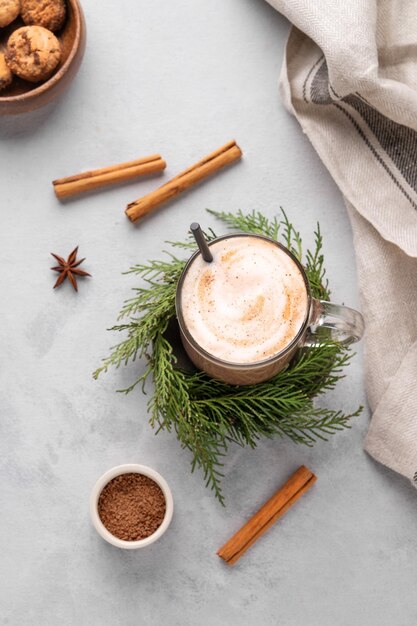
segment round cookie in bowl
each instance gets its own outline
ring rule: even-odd
[[[12,71],[12,81],[4,81],[7,72],[0,72],[0,82],[3,77],[2,89],[0,87],[0,115],[11,115],[28,112],[49,103],[65,91],[77,74],[85,51],[86,35],[85,23],[82,9],[78,0],[66,0],[64,4],[64,22],[61,29],[53,33],[51,29],[47,29],[41,24],[26,26],[22,20],[24,14],[27,21],[40,20],[46,17],[40,12],[31,13],[31,19],[23,11],[20,16],[5,28],[0,28],[0,70],[2,70],[2,61],[1,54],[3,52],[8,69]],[[60,6],[57,0],[50,0],[46,3],[33,0],[28,6]],[[15,54],[9,55],[16,38],[20,43],[17,58]],[[30,43],[38,39],[42,41],[42,54],[39,53],[37,46],[31,46]],[[49,18],[54,15],[51,11],[44,14]],[[20,11],[25,3],[21,0]],[[22,33],[27,33],[26,38],[22,37]],[[14,44],[14,53],[18,49]]]
[[[21,9],[20,0],[0,0],[0,28],[4,28],[13,22],[19,15]]]
[[[48,79],[59,64],[61,56],[61,48],[58,40],[52,32],[41,26],[28,26],[20,28],[13,32],[8,41],[5,56],[6,64],[13,74],[27,81],[36,83],[44,81]]]
[[[7,88],[12,83],[13,79],[13,75],[6,62],[5,55],[2,53],[0,53],[0,90]]]
[[[39,0],[21,0],[21,15],[23,22],[27,25],[35,25],[42,26],[51,31],[55,32],[61,29],[64,24],[66,16],[66,7],[65,0],[50,0],[47,2],[39,2]]]

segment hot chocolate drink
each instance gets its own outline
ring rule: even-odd
[[[287,348],[298,335],[308,316],[309,298],[303,273],[290,255],[271,240],[249,235],[235,235],[216,240],[209,246],[214,260],[208,264],[200,254],[194,257],[183,278],[180,297],[184,327],[198,346],[217,359],[234,364],[256,364],[274,357]]]

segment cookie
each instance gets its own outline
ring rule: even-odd
[[[0,92],[8,86],[10,85],[13,79],[13,75],[6,63],[4,54],[0,52]]]
[[[18,29],[12,33],[7,43],[7,47],[5,56],[7,65],[12,72],[21,78],[31,82],[38,82],[46,80],[52,73],[59,63],[61,55],[61,51],[59,42],[53,33],[46,29],[40,26],[27,26]]]
[[[55,32],[62,28],[66,15],[66,7],[65,0],[21,0],[21,16],[25,25],[36,25],[41,26]]]
[[[21,7],[20,0],[0,0],[0,27],[4,27],[7,26],[17,18],[20,12]]]

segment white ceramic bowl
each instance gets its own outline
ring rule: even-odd
[[[93,525],[101,537],[114,546],[125,549],[134,549],[143,548],[153,543],[161,537],[167,529],[171,521],[173,513],[173,500],[172,493],[165,479],[157,472],[151,468],[140,464],[124,464],[112,468],[103,474],[98,480],[93,488],[90,499],[90,514]],[[99,497],[104,487],[114,478],[125,473],[138,473],[147,476],[156,482],[159,486],[164,494],[166,505],[165,515],[162,523],[152,535],[143,539],[135,541],[128,541],[120,539],[111,534],[104,525],[101,520],[98,513],[98,503]]]

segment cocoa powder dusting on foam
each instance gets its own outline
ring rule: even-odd
[[[249,321],[261,316],[264,308],[265,301],[265,297],[261,295],[258,295],[253,304],[250,304],[245,312],[241,317],[241,321]]]
[[[210,287],[214,281],[214,277],[211,271],[207,270],[201,277],[198,287],[199,296],[200,298],[200,302],[204,303],[207,298],[209,291]]]
[[[221,255],[221,260],[223,263],[227,263],[237,254],[237,250],[231,250]]]
[[[146,538],[153,534],[161,524],[165,516],[166,506],[165,498],[161,489],[157,483],[149,477],[136,473],[126,473],[114,478],[103,488],[98,501],[98,514],[103,524],[111,534],[120,539],[127,541],[134,541]]]

